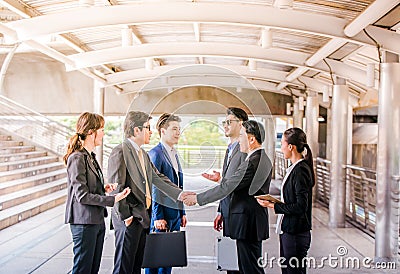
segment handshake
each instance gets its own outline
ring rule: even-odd
[[[192,206],[196,204],[197,204],[197,196],[195,192],[186,191],[182,191],[180,195],[178,199],[178,200],[183,202],[186,206]]]

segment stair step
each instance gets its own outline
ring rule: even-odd
[[[20,153],[24,152],[28,152],[35,151],[35,147],[33,146],[16,146],[12,147],[0,147],[0,155],[9,154]]]
[[[0,140],[3,141],[8,141],[12,140],[11,136],[7,135],[0,135]]]
[[[66,189],[63,189],[40,198],[32,200],[14,207],[0,211],[0,230],[7,227],[33,216],[59,205],[65,202],[67,193]]]
[[[64,168],[64,167],[63,163],[59,162],[53,162],[55,163],[51,163],[43,165],[14,170],[8,171],[0,172],[0,183],[3,182],[24,178],[26,177],[44,173],[52,171],[59,169]]]
[[[58,161],[58,157],[56,156],[44,156],[46,157],[42,157],[27,159],[12,162],[0,163],[0,171],[9,171],[17,169],[21,169],[29,167],[37,166]]]
[[[19,146],[23,146],[23,142],[19,141],[11,141],[13,140],[5,141],[1,141],[0,139],[0,147],[10,147]]]
[[[65,169],[59,169],[54,171],[33,176],[31,176],[21,179],[8,181],[6,182],[0,183],[0,195],[3,195],[28,188],[43,184],[53,181],[61,179],[66,177],[67,174]]]
[[[63,189],[67,188],[67,182],[66,178],[64,178],[59,180],[40,185],[26,189],[18,191],[5,195],[0,196],[0,211],[9,208],[13,207],[18,205],[44,196]]]
[[[17,153],[12,154],[8,154],[0,155],[0,163],[16,161],[27,159],[29,159],[39,157],[43,157],[48,155],[49,154],[45,151],[33,151],[29,152]]]

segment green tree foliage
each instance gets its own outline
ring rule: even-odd
[[[179,144],[184,145],[191,145],[198,146],[196,145],[224,146],[226,145],[226,141],[222,130],[219,128],[217,123],[213,121],[208,119],[208,120],[203,119],[201,120],[196,120],[189,123],[186,127],[182,129],[182,133]]]

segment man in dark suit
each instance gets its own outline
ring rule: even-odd
[[[158,189],[176,202],[182,190],[170,181],[167,177],[159,173],[156,168],[152,165],[147,153],[140,147],[149,143],[151,133],[149,122],[151,118],[148,114],[136,111],[132,111],[127,114],[124,124],[124,133],[126,138],[123,143],[114,148],[109,158],[108,167],[109,182],[118,182],[118,188],[123,189],[129,186],[132,191],[125,200],[116,203],[112,211],[112,220],[115,231],[115,237],[114,274],[121,273],[133,273],[137,274],[141,273],[141,268],[143,257],[145,242],[145,236],[150,224],[151,198],[151,189],[154,184]]]
[[[224,177],[219,185],[209,190],[199,194],[186,195],[183,202],[187,205],[193,205],[196,203],[203,205],[220,199],[232,193],[230,205],[229,222],[230,237],[236,240],[238,254],[239,272],[247,274],[264,273],[262,266],[258,265],[257,261],[262,255],[261,242],[269,237],[268,211],[259,205],[253,195],[259,195],[268,193],[272,174],[272,164],[265,152],[261,147],[265,134],[262,124],[255,121],[245,121],[241,130],[239,139],[240,147],[240,151],[249,153],[246,159],[232,176]]]
[[[222,171],[222,177],[229,177],[234,174],[245,159],[247,154],[240,151],[239,140],[239,136],[242,122],[248,120],[248,115],[244,110],[234,107],[229,107],[226,112],[227,115],[225,121],[223,121],[223,125],[226,137],[229,137],[229,144],[224,159]],[[218,231],[223,230],[223,236],[230,237],[229,226],[229,206],[231,198],[231,195],[229,195],[221,200],[217,211],[217,215],[214,220],[214,229]],[[214,171],[214,174],[201,174],[206,178],[216,182],[220,181],[221,177],[219,172]],[[238,273],[238,271],[227,271],[228,274]]]
[[[183,189],[183,175],[181,166],[178,157],[177,152],[174,146],[178,143],[180,136],[180,124],[181,119],[177,116],[169,113],[163,113],[160,117],[157,123],[156,127],[161,138],[160,143],[150,150],[148,154],[152,162],[159,172],[168,177],[171,181],[182,189]],[[152,215],[151,218],[151,229],[155,228],[156,232],[164,231],[168,229],[170,231],[180,231],[180,227],[186,227],[186,212],[182,209],[177,209],[175,202],[157,189],[157,187],[153,187]],[[156,268],[146,269],[146,274],[170,274],[172,270],[171,266],[163,268]]]

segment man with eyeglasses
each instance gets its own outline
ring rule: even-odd
[[[149,120],[152,118],[146,113],[138,111],[130,111],[127,115],[124,122],[124,134],[126,139],[112,150],[108,163],[108,182],[113,183],[118,183],[117,191],[119,191],[128,187],[133,191],[123,200],[115,204],[112,213],[112,220],[115,231],[115,246],[114,265],[113,274],[119,273],[140,274],[143,258],[146,236],[149,230],[151,211],[151,202],[152,198],[151,191],[153,185],[163,193],[176,202],[181,195],[182,190],[168,179],[165,175],[161,174],[152,164],[147,154],[141,146],[149,143],[152,132],[150,128]],[[178,202],[176,206],[182,208],[182,203]]]
[[[238,143],[240,131],[243,121],[248,121],[248,115],[243,109],[234,107],[229,107],[226,112],[226,119],[222,123],[224,128],[225,136],[229,138],[229,144],[225,154],[222,172],[222,177],[229,177],[234,174],[240,165],[246,158],[246,153],[240,152],[240,147]],[[231,195],[229,195],[221,200],[217,211],[217,215],[214,220],[214,229],[218,231],[223,230],[223,236],[230,237],[229,224],[229,206],[231,198]],[[213,181],[218,182],[221,180],[221,174],[213,170],[213,174],[203,173],[203,177]],[[227,273],[239,273],[238,271],[228,270]]]

